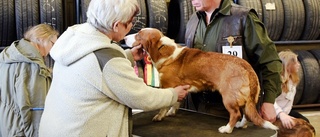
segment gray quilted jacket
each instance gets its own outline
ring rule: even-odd
[[[10,137],[17,136],[38,137],[38,130],[43,107],[44,107],[44,103],[51,81],[51,74],[49,70],[46,66],[43,58],[35,47],[31,45],[28,41],[22,39],[12,43],[9,47],[5,48],[0,54],[0,137]]]

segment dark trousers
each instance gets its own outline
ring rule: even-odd
[[[289,114],[291,116],[295,118],[299,118],[303,119],[309,123],[310,123],[308,119],[304,116],[298,112],[293,110],[291,110]]]

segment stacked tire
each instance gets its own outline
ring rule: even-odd
[[[0,5],[0,29],[1,27],[0,36],[0,47],[3,47],[9,45],[16,39],[16,35],[15,31],[16,31],[14,9],[14,1],[12,0],[2,0],[1,4]]]
[[[320,31],[320,0],[253,0],[237,0],[237,3],[246,7],[256,9],[258,16],[265,25],[268,32],[270,38],[274,41],[284,41],[307,40],[315,40],[319,39]],[[294,102],[294,105],[320,104],[320,69],[319,65],[320,61],[320,50],[299,50],[295,51],[298,56],[301,66],[299,71],[300,77],[300,82],[297,87],[297,91]]]
[[[14,41],[22,38],[25,31],[31,26],[38,25],[36,24],[44,23],[48,24],[52,26],[61,33],[65,30],[63,25],[64,21],[62,7],[63,7],[62,0],[2,0],[0,4],[0,10],[1,8],[0,17],[0,25],[1,29],[0,34],[0,51],[2,51],[5,47],[10,45]],[[49,56],[46,60],[49,67],[53,66],[53,61]]]
[[[300,78],[300,82],[298,86],[297,85],[297,90],[296,95],[294,101],[294,105],[318,104],[320,103],[320,54],[320,50],[298,50],[294,52],[298,55],[298,59],[299,61],[301,66],[299,72]]]
[[[269,37],[274,41],[283,41],[306,40],[318,40],[320,33],[320,0],[237,0],[238,4],[251,8],[255,9],[258,13],[259,17],[264,24],[269,34]]]
[[[186,25],[190,17],[195,11],[190,0],[171,0],[169,4],[168,5],[168,12],[170,13],[169,15],[168,34],[167,36],[175,40],[175,42],[180,43],[184,43],[186,27]]]
[[[140,6],[140,12],[135,18],[135,22],[133,22],[133,26],[129,34],[135,33],[139,31],[139,30],[143,28],[150,27],[156,28],[163,32],[165,34],[167,33],[168,29],[168,10],[167,5],[165,0],[138,0],[138,2]],[[82,18],[81,23],[86,22],[86,12],[89,4],[91,0],[82,0],[81,6],[81,16]]]
[[[28,27],[41,23],[46,23],[51,25],[57,29],[61,34],[67,27],[77,23],[82,23],[86,21],[86,11],[91,0],[78,0],[81,4],[71,7],[75,9],[70,10],[70,4],[66,4],[68,0],[64,1],[60,0],[2,0],[0,3],[0,25],[1,29],[0,36],[0,47],[8,46],[15,40],[21,38],[24,32]],[[319,39],[320,37],[320,0],[233,0],[239,4],[250,8],[254,8],[257,12],[259,17],[264,23],[270,38],[274,41],[314,40]],[[184,39],[185,27],[187,22],[194,11],[190,0],[172,0],[168,3],[164,0],[138,0],[141,8],[141,11],[137,17],[132,29],[129,33],[134,33],[142,28],[149,27],[157,28],[165,34],[179,43],[184,43]],[[74,20],[78,15],[81,21],[68,21],[68,19]],[[76,13],[76,7],[80,9],[80,14]],[[72,4],[76,4],[73,0]],[[69,13],[69,17],[65,16]]]

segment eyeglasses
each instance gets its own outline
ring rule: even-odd
[[[137,20],[137,17],[133,17],[131,21],[130,22],[134,24]]]
[[[133,17],[132,19],[125,23],[121,23],[125,26],[126,29],[127,27],[131,22],[132,24],[133,25],[136,21],[136,17]]]
[[[54,42],[50,40],[50,41],[52,44],[53,45],[56,43]]]

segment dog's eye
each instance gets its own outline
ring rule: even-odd
[[[141,37],[138,33],[137,35],[137,38],[140,39],[141,39]]]

